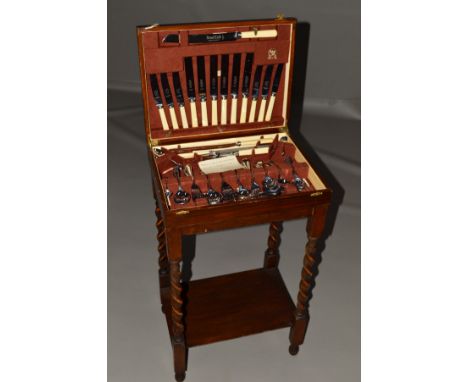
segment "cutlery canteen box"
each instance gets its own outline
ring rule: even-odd
[[[147,146],[156,206],[160,294],[162,310],[166,317],[173,352],[176,381],[184,381],[187,364],[188,348],[281,328],[290,327],[289,352],[294,356],[303,342],[309,319],[308,308],[316,268],[317,242],[323,232],[331,193],[318,172],[297,147],[288,130],[292,84],[296,19],[279,17],[269,20],[224,22],[177,25],[155,25],[137,28],[140,70]],[[269,224],[263,263],[260,268],[205,279],[182,281],[182,262],[187,261],[182,252],[182,236],[259,224]],[[306,218],[305,252],[297,299],[291,297],[278,270],[280,237],[283,220]]]

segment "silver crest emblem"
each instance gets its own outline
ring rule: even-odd
[[[277,52],[275,48],[272,48],[268,50],[268,60],[276,60],[277,58]]]

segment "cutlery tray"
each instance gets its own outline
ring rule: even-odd
[[[165,200],[168,209],[181,209],[205,206],[209,204],[206,198],[193,199],[193,195],[187,204],[175,204],[173,197],[178,189],[178,181],[174,173],[174,169],[179,163],[183,169],[187,166],[192,170],[192,175],[182,172],[180,174],[180,182],[183,190],[190,193],[192,184],[196,184],[205,195],[208,191],[209,183],[214,190],[220,192],[223,179],[235,190],[239,187],[239,183],[247,189],[251,189],[252,177],[261,188],[265,175],[274,179],[283,178],[286,182],[281,185],[281,196],[267,196],[262,192],[257,196],[251,196],[241,199],[236,197],[232,200],[223,201],[220,203],[250,203],[258,199],[277,197],[303,192],[312,192],[326,188],[305,158],[285,133],[280,134],[258,135],[244,138],[244,142],[233,139],[218,140],[215,146],[210,145],[210,141],[197,142],[194,151],[189,148],[195,144],[182,144],[158,147],[154,149],[159,180],[165,192],[170,191],[170,196],[166,196]],[[245,168],[218,173],[204,174],[198,164],[205,157],[196,153],[216,152],[216,149],[225,150],[231,146],[240,153],[235,157],[240,164],[248,162],[251,168]],[[293,170],[305,183],[304,190],[298,190],[293,181]],[[260,148],[243,149],[241,144],[245,145],[246,139]],[[291,158],[292,166],[286,162],[286,158]],[[265,144],[261,142],[272,142]]]

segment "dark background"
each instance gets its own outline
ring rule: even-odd
[[[355,0],[304,1],[177,1],[159,2],[118,0],[108,3],[108,373],[110,382],[147,381],[173,381],[172,353],[164,316],[161,312],[158,292],[155,221],[149,169],[147,162],[141,101],[135,26],[144,24],[251,19],[274,17],[279,13],[298,19],[295,68],[292,100],[293,104],[289,126],[294,138],[334,191],[334,203],[328,224],[326,245],[310,309],[311,321],[305,342],[296,358],[288,354],[288,333],[286,329],[191,349],[189,355],[187,381],[284,381],[293,379],[326,382],[356,382],[360,380],[360,2]],[[262,263],[268,232],[268,226],[255,227],[212,233],[196,237],[197,251],[192,267],[194,279],[258,267]],[[297,293],[305,241],[305,220],[285,222],[282,236],[280,269],[294,299]]]

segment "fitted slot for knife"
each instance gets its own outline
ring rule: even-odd
[[[234,126],[240,123],[261,123],[274,121],[273,110],[283,74],[283,64],[262,66],[252,66],[249,72],[245,72],[247,60],[252,61],[254,53],[204,57],[199,55],[195,60],[189,56],[185,58],[186,65],[191,62],[192,68],[182,73],[177,72],[154,75],[160,80],[160,100],[156,102],[156,107],[161,104],[167,115],[166,121],[170,122],[170,130],[178,130],[180,126],[186,129],[199,126],[208,127],[215,127]],[[187,72],[192,72],[193,78],[187,79]],[[196,109],[196,116],[191,113],[192,106]],[[221,59],[221,76],[218,70]],[[275,96],[272,101],[271,97],[274,89]],[[164,130],[166,124],[161,120]],[[210,83],[206,84],[208,76]],[[185,87],[182,79],[185,78]]]

